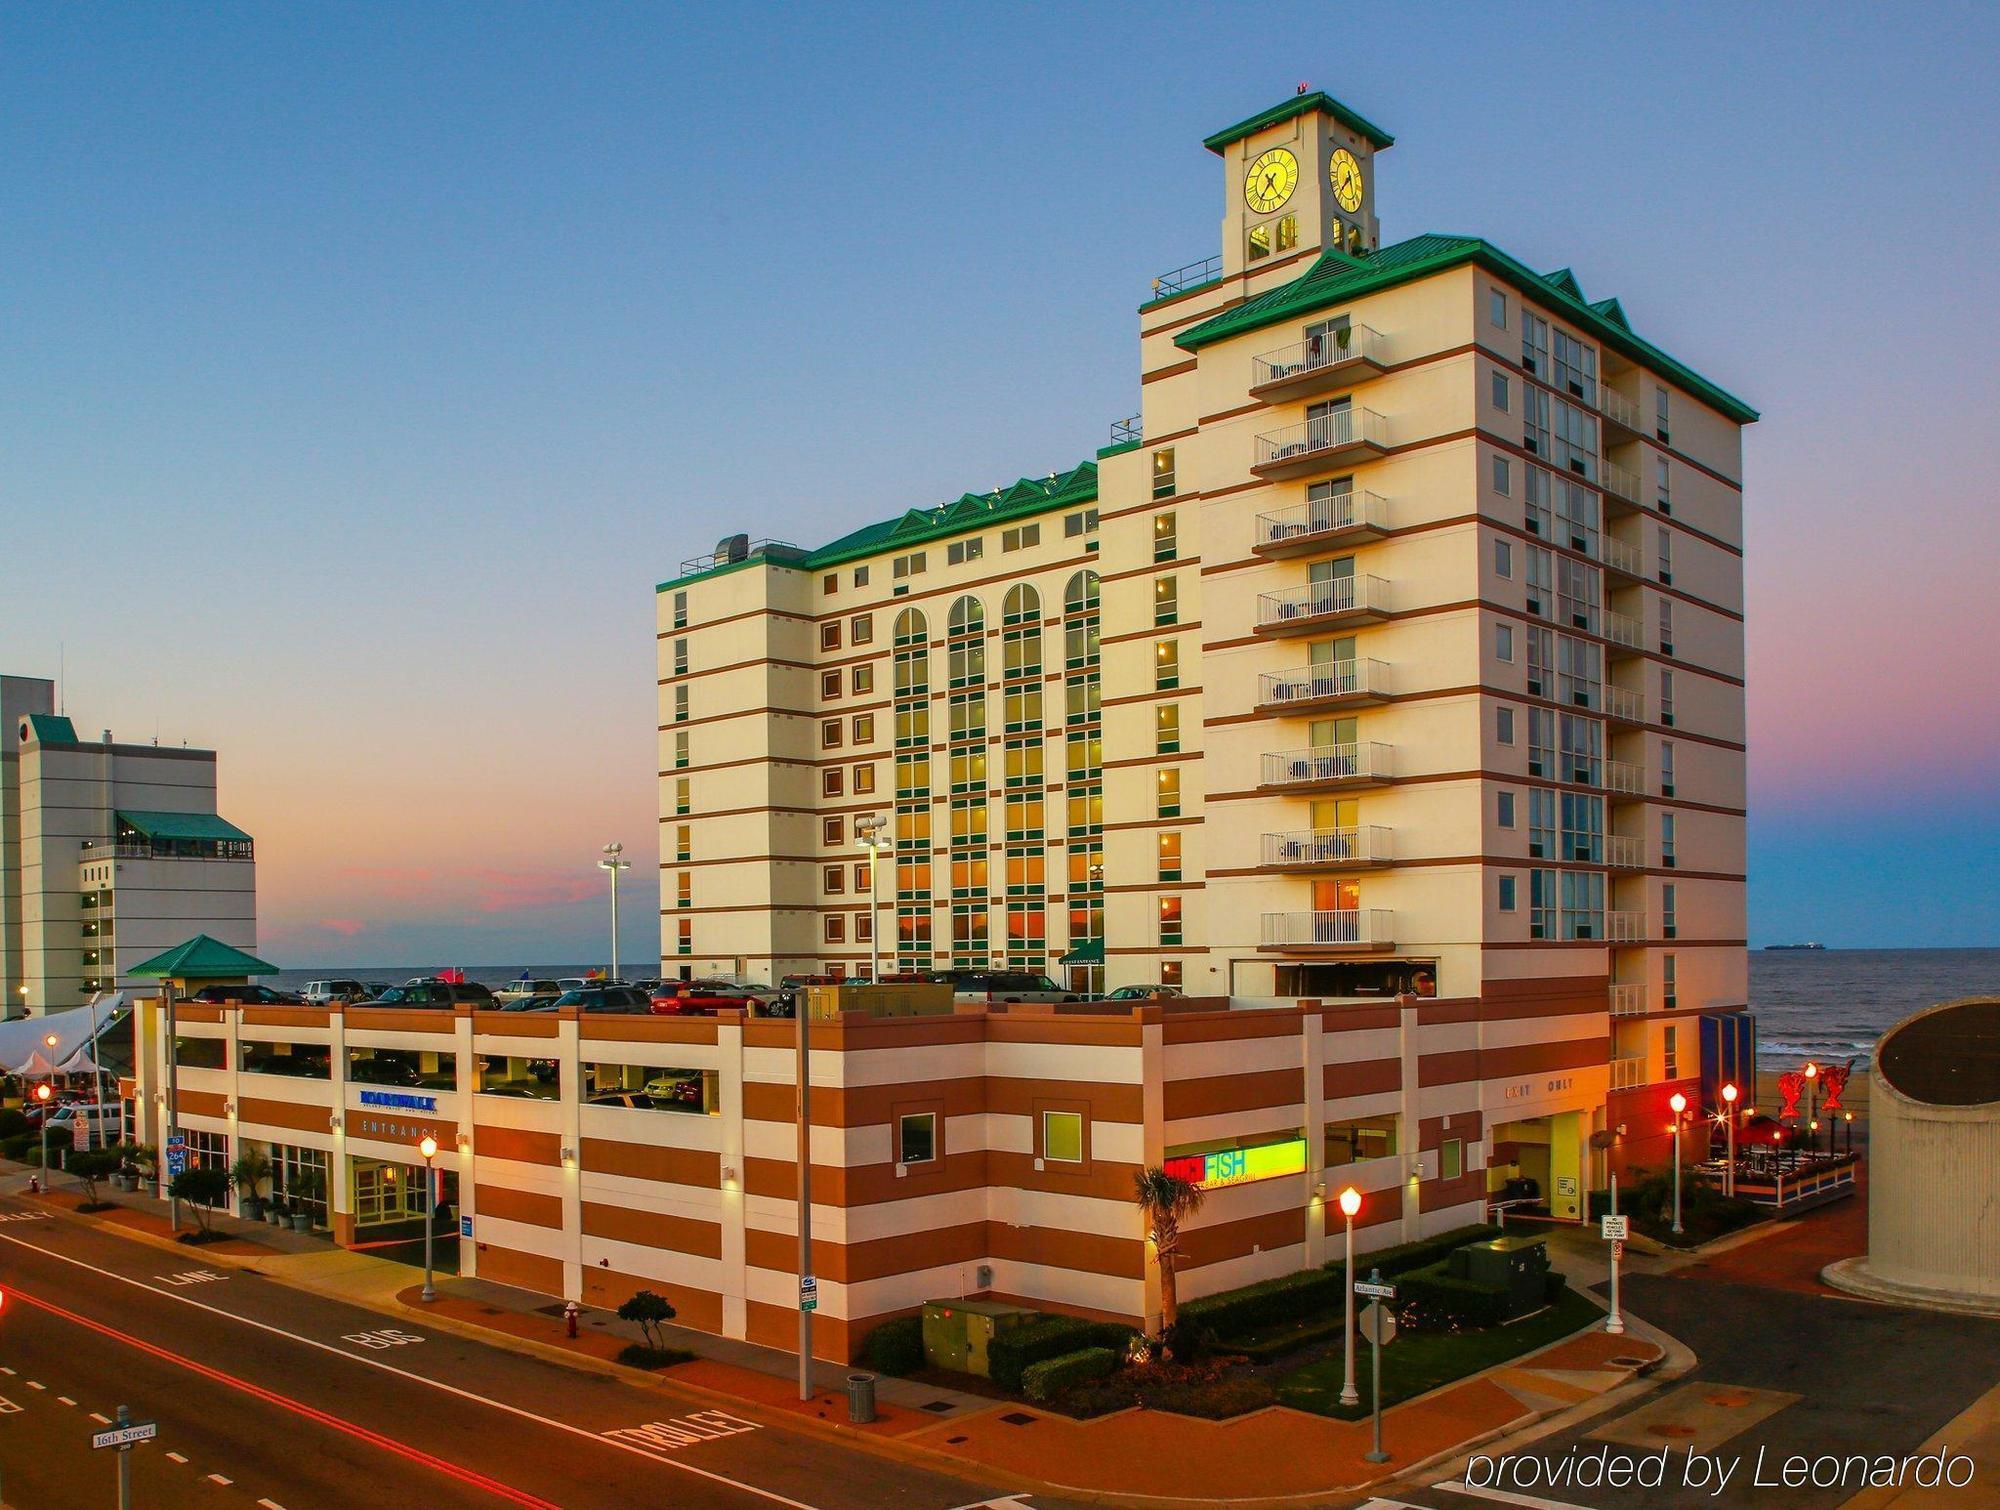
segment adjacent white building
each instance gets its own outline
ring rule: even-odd
[[[71,720],[55,711],[55,683],[39,678],[0,677],[0,728],[6,732],[0,759],[0,986],[9,1016],[82,1005],[95,991],[127,984],[131,966],[204,932],[245,951],[256,947],[255,864],[252,837],[217,814],[217,756],[212,751],[116,743],[107,729],[98,741],[82,740]]]

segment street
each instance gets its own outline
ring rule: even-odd
[[[252,1273],[202,1265],[198,1248],[182,1256],[0,1202],[0,1502],[21,1507],[115,1504],[116,1450],[93,1451],[89,1439],[127,1405],[134,1421],[158,1421],[158,1439],[132,1449],[135,1506],[262,1506],[266,1510],[311,1510],[418,1496],[433,1506],[675,1506],[960,1507],[1008,1494],[827,1440],[754,1408],[726,1409],[559,1366],[281,1286]]]

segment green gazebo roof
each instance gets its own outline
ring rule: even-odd
[[[126,971],[130,975],[153,978],[226,980],[235,977],[278,973],[278,967],[203,933]]]
[[[216,840],[251,842],[251,836],[219,815],[204,813],[117,810],[116,818],[147,838],[162,840]]]

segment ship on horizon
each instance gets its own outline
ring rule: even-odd
[[[1824,951],[1827,947],[1820,942],[1801,942],[1797,943],[1776,943],[1763,946],[1765,952],[1784,951]]]

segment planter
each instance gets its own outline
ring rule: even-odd
[[[136,1193],[139,1185],[138,1177],[134,1174],[121,1174],[114,1176],[113,1182],[116,1188],[126,1193]]]
[[[297,1233],[309,1233],[312,1228],[312,1218],[310,1213],[304,1212],[293,1213],[290,1219],[292,1230]]]
[[[275,1227],[282,1227],[288,1219],[288,1214],[283,1208],[276,1206],[268,1206],[263,1214],[263,1218]]]
[[[247,1221],[262,1221],[266,1204],[258,1197],[244,1197],[240,1202],[240,1216]]]

